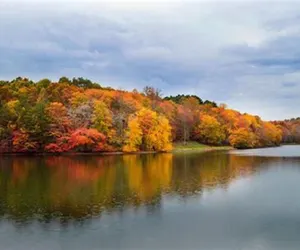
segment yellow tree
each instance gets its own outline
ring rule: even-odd
[[[171,133],[171,126],[169,125],[169,121],[163,116],[156,116],[156,120],[154,122],[153,126],[149,129],[148,133],[144,135],[145,137],[146,149],[148,150],[165,151],[169,151],[172,149],[172,145],[170,141]]]
[[[140,146],[142,143],[142,137],[143,133],[139,123],[139,121],[137,117],[132,116],[129,118],[128,125],[128,129],[126,133],[126,140],[123,149],[124,152],[134,152],[138,151]]]
[[[200,119],[200,123],[195,129],[196,138],[201,142],[209,144],[218,145],[222,143],[224,141],[226,137],[225,130],[215,117],[209,115],[203,114]]]
[[[258,134],[260,142],[260,146],[268,146],[279,145],[282,139],[282,132],[279,127],[269,122],[263,122],[262,126],[258,132]]]
[[[155,112],[145,108],[142,109],[129,117],[128,128],[126,134],[127,139],[123,148],[124,151],[136,151],[140,149],[146,150],[163,151],[168,151],[172,149],[171,140],[171,127],[168,120],[163,115],[159,115]]]
[[[229,139],[230,145],[236,148],[244,149],[245,148],[252,148],[256,146],[257,142],[257,136],[252,132],[245,128],[239,128],[235,130],[234,130],[229,137]]]

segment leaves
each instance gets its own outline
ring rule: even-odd
[[[162,98],[161,91],[149,86],[145,87],[142,93],[134,89],[132,92],[103,87],[96,83],[82,77],[70,79],[62,76],[56,84],[45,78],[35,83],[27,78],[19,77],[10,81],[0,81],[0,152],[57,152],[78,151],[82,152],[105,151],[119,151],[134,152],[142,150],[151,151],[169,151],[172,147],[172,142],[196,140],[202,143],[218,145],[226,145],[230,144],[236,147],[247,148],[278,145],[282,142],[300,142],[300,118],[287,121],[265,122],[258,117],[248,114],[242,114],[236,110],[228,109],[225,104],[218,105],[214,102],[208,100],[204,101],[196,95],[179,95]]]
[[[82,152],[88,152],[95,151],[93,152],[105,151],[106,147],[106,137],[95,129],[90,129],[82,128],[71,132],[69,135],[58,137],[55,143],[51,143],[46,146],[45,150],[49,152],[65,152],[69,151]]]
[[[128,125],[128,131],[126,132],[126,136],[127,138],[125,142],[125,146],[123,147],[123,151],[128,152],[134,152],[138,151],[141,144],[142,144],[142,140],[143,132],[140,126],[140,125],[139,121],[137,117],[132,116],[129,120]]]
[[[256,146],[257,144],[257,136],[252,132],[245,128],[240,128],[236,130],[232,132],[232,133],[229,137],[230,144],[234,147],[239,149],[252,148]]]
[[[143,108],[138,112],[130,117],[128,130],[126,134],[127,136],[126,143],[123,150],[127,152],[134,152],[140,149],[144,150],[157,151],[168,151],[172,149],[171,140],[171,128],[167,119],[163,115],[159,115],[155,112],[148,109]]]
[[[225,133],[224,127],[220,124],[216,118],[209,115],[202,115],[200,120],[200,124],[196,127],[195,132],[196,134],[196,138],[202,142],[209,144],[216,145],[220,145],[224,141],[226,136]]]
[[[110,111],[105,103],[101,101],[95,101],[94,104],[94,108],[92,116],[92,126],[102,133],[108,135],[109,133],[112,128],[112,116],[111,111]]]

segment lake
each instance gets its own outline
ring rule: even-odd
[[[233,151],[221,151],[202,153],[152,154],[139,155],[95,156],[0,156],[0,250],[25,250],[30,249],[57,250],[132,249],[155,249],[254,250],[283,250],[300,250],[300,146],[283,146],[275,148]]]

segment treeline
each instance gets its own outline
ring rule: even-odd
[[[295,143],[299,144],[300,142],[300,118],[298,117],[299,118],[288,119],[290,120],[279,121],[275,121],[273,122],[275,125],[280,127],[282,131],[282,142],[285,143]]]
[[[35,82],[26,78],[19,77],[11,81],[0,81],[0,152],[94,152],[117,151],[133,152],[140,151],[168,151],[172,149],[172,142],[185,142],[192,140],[211,145],[231,145],[237,148],[249,148],[279,145],[282,140],[282,135],[286,133],[282,124],[261,121],[260,117],[242,113],[228,108],[224,104],[218,105],[214,102],[202,99],[194,95],[184,95],[172,96],[163,98],[159,90],[149,87],[145,87],[142,93],[135,90],[131,92],[109,88],[105,88],[87,79],[81,78],[75,78],[71,80],[62,76],[57,83],[45,79]]]

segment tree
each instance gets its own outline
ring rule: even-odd
[[[13,146],[12,151],[17,153],[26,152],[37,152],[39,148],[38,141],[35,141],[31,139],[29,133],[23,130],[17,130],[13,132],[13,136],[12,140],[13,142]]]
[[[257,144],[257,136],[252,132],[245,128],[239,128],[235,130],[234,130],[230,136],[229,135],[229,139],[230,145],[234,147],[239,149],[252,148],[256,146]]]
[[[9,109],[8,105],[2,105],[0,102],[0,153],[3,152],[10,152],[12,147],[12,132],[10,126],[11,124],[11,120],[15,120],[15,115],[12,115],[12,113]],[[13,102],[15,101],[10,101]]]
[[[29,104],[23,104],[26,106],[21,107],[21,110],[19,111],[19,115],[17,123],[18,129],[23,134],[28,135],[28,140],[34,142],[38,145],[38,150],[42,150],[44,144],[49,141],[49,125],[50,121],[46,111],[46,104],[42,102],[36,104],[33,106],[29,106]]]
[[[195,131],[196,137],[200,142],[209,144],[218,145],[222,144],[226,137],[225,130],[223,126],[219,123],[217,119],[209,115],[202,115],[200,119],[200,124],[196,127]]]
[[[259,139],[259,146],[270,146],[279,145],[282,139],[282,131],[275,125],[269,122],[264,122],[266,123],[263,123],[259,130],[257,132]]]
[[[206,102],[205,100],[203,104],[206,105],[208,105],[212,107],[215,107],[216,109],[217,105],[216,103],[212,101],[206,100]]]
[[[69,143],[70,150],[74,150],[82,152],[95,151],[103,151],[105,148],[105,143],[106,137],[101,133],[95,129],[90,129],[82,128],[74,131],[71,135],[68,143]]]
[[[180,129],[177,125],[178,125],[177,118],[177,108],[176,104],[172,101],[167,101],[165,100],[161,102],[160,105],[159,109],[162,114],[167,118],[171,126],[172,132],[171,130],[172,137],[172,141],[176,139]]]
[[[124,141],[125,137],[125,130],[129,116],[134,113],[137,109],[136,102],[131,98],[123,91],[115,91],[115,92],[112,96],[111,104],[112,116],[112,123],[116,134],[114,140],[115,144],[122,145]]]
[[[111,129],[112,131],[112,116],[111,112],[108,108],[104,102],[100,101],[95,101],[94,104],[94,108],[92,116],[92,126],[102,133],[106,135],[108,135],[110,131]]]
[[[89,127],[92,123],[92,118],[93,110],[90,104],[88,103],[77,106],[78,107],[73,108],[70,108],[68,111],[68,115],[70,118],[72,125],[73,128],[85,128]]]
[[[126,133],[126,140],[123,149],[124,152],[134,152],[138,151],[140,146],[142,143],[142,141],[143,133],[139,123],[139,120],[135,117],[132,116],[129,120],[128,125],[128,129]]]
[[[185,99],[192,98],[196,99],[197,101],[197,105],[201,105],[203,104],[203,100],[199,97],[195,95],[185,95],[181,94],[183,95],[172,96],[168,96],[164,98],[164,100],[173,101],[173,102],[178,104],[182,103]]]
[[[72,80],[72,84],[78,87],[86,89],[92,88],[95,89],[99,89],[102,87],[98,84],[94,83],[88,79],[85,79],[81,77],[77,78],[73,78]]]
[[[64,83],[71,84],[71,83],[70,79],[64,76],[60,78],[58,82],[59,83]]]
[[[190,135],[192,128],[194,124],[194,116],[192,110],[187,106],[182,105],[178,105],[177,108],[177,121],[178,125],[177,125],[179,129],[177,130],[178,132],[177,136],[176,134],[176,139],[183,141],[184,145],[190,138]]]
[[[51,81],[49,79],[45,78],[43,79],[42,79],[36,83],[36,85],[39,89],[43,88],[47,88],[51,83]]]
[[[170,96],[163,99],[160,90],[146,85],[143,92],[118,90],[108,87],[102,87],[98,84],[81,77],[70,79],[62,76],[57,83],[53,83],[48,79],[42,79],[36,82],[24,77],[18,77],[10,81],[0,81],[0,152],[43,152],[45,149],[52,152],[106,150],[112,150],[137,151],[141,150],[160,151],[167,151],[171,149],[171,141],[183,141],[196,140],[206,144],[225,145],[230,144],[241,148],[254,147],[275,146],[283,142],[294,143],[300,142],[300,118],[296,118],[282,121],[266,122],[259,117],[229,109],[224,103],[218,106],[215,102],[207,100],[203,102],[201,98],[195,95],[184,95]]]
[[[159,151],[163,151],[163,152],[172,150],[171,137],[171,128],[169,124],[169,121],[163,116],[157,116],[156,124],[154,124],[149,131],[145,136],[146,149],[151,150]]]
[[[150,86],[146,86],[143,90],[143,91],[145,95],[145,96],[149,98],[151,102],[151,108],[154,109],[157,107],[158,103],[161,99],[161,90],[158,89]]]
[[[48,106],[46,110],[48,117],[49,115],[50,121],[50,134],[55,137],[57,137],[61,136],[66,133],[69,132],[71,126],[71,122],[68,116],[67,109],[62,103],[57,102],[53,102],[48,105]]]
[[[126,133],[127,138],[125,142],[124,151],[150,150],[159,151],[168,151],[172,149],[171,140],[171,128],[167,119],[163,115],[159,115],[155,112],[144,108],[129,117],[129,125],[128,129]]]
[[[45,148],[46,151],[51,152],[64,152],[68,151],[85,152],[94,152],[105,151],[106,147],[106,137],[101,133],[95,129],[79,128],[81,129],[77,129],[66,136],[58,138],[56,142],[48,144]]]

